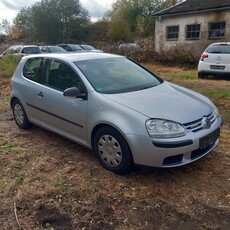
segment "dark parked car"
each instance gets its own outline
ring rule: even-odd
[[[64,49],[68,52],[86,52],[80,45],[74,44],[58,44],[58,46]]]
[[[93,46],[85,44],[81,44],[83,45],[80,45],[80,47],[89,52],[104,52],[102,50],[94,48]]]
[[[67,51],[61,47],[57,46],[40,46],[40,49],[42,53],[64,53]]]

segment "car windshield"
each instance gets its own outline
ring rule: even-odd
[[[88,50],[94,50],[95,48],[89,45],[83,45],[81,46]]]
[[[164,81],[159,78],[142,67],[138,65],[124,57],[120,57],[118,58],[99,59],[93,60],[81,61],[75,62],[75,63],[85,76],[97,92],[108,94],[129,92],[134,91],[150,88],[159,85]]]
[[[70,44],[69,47],[70,47],[72,51],[81,50],[83,49],[78,45],[72,44]]]
[[[49,50],[50,48],[50,52],[67,52],[62,48],[57,46],[53,46],[51,47],[50,45]]]
[[[226,44],[220,44],[222,45],[218,44],[220,45],[214,45],[207,48],[206,52],[209,53],[219,53],[226,54],[230,54],[230,45]]]

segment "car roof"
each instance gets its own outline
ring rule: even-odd
[[[42,45],[39,47],[60,47],[57,45]]]
[[[38,47],[39,49],[39,46],[35,45],[14,45],[10,46],[7,50],[19,50],[19,51],[25,48],[29,48],[32,47],[30,48],[36,47],[37,48]]]
[[[13,45],[9,48],[18,47],[22,48],[27,47],[39,47],[36,45]]]
[[[89,60],[102,59],[118,57],[122,57],[123,56],[114,54],[106,53],[97,53],[93,52],[81,53],[74,53],[69,52],[65,53],[49,53],[32,55],[24,57],[23,58],[23,59],[27,59],[37,57],[43,57],[60,59],[68,62],[68,61],[72,62],[77,61],[82,61]]]
[[[218,43],[213,43],[208,46],[219,45],[230,45],[230,42],[216,42]]]

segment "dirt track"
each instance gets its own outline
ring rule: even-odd
[[[223,126],[220,145],[210,154],[204,158],[190,165],[172,170],[136,169],[131,174],[124,176],[118,176],[103,169],[99,164],[91,151],[52,133],[43,130],[35,126],[30,131],[19,130],[14,123],[8,103],[8,95],[2,89],[0,97],[0,196],[1,203],[0,210],[0,217],[1,229],[96,229],[133,229],[150,229],[230,229],[230,132],[228,123]],[[212,88],[216,87],[213,81]]]

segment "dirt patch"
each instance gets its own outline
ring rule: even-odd
[[[227,121],[223,127],[219,146],[210,154],[204,158],[192,164],[180,168],[167,170],[147,169],[135,169],[131,174],[124,176],[118,176],[103,169],[100,165],[91,151],[59,136],[35,126],[28,130],[21,130],[16,127],[9,106],[8,87],[5,87],[0,96],[0,198],[1,202],[0,211],[0,217],[1,229],[104,229],[108,230],[117,229],[147,230],[158,229],[219,229],[224,230],[230,229],[230,124],[227,117],[229,105],[229,98],[224,97],[219,99],[220,111],[226,114]],[[198,85],[198,90],[205,87],[212,89],[230,90],[229,82],[204,81],[192,80],[184,81],[176,79],[176,83]]]

